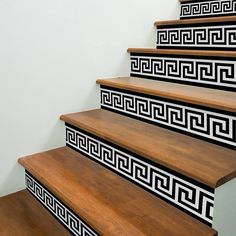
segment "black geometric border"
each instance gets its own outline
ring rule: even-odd
[[[27,190],[50,212],[52,216],[54,216],[72,235],[79,236],[99,236],[99,234],[93,229],[67,206],[63,203],[51,192],[42,184],[29,172],[25,169],[25,181]]]
[[[205,23],[183,24],[161,25],[157,25],[157,49],[181,49],[202,50],[206,50],[231,51],[236,49],[236,27],[235,22],[209,22]],[[170,42],[170,36],[171,34],[171,39],[174,38],[174,42],[172,39]],[[163,44],[163,38],[166,39]],[[159,43],[159,37],[161,41]],[[199,37],[201,39],[199,42]],[[215,42],[216,37],[217,41]],[[221,40],[221,43],[218,41]],[[195,35],[197,31],[197,35]],[[197,39],[197,41],[194,40]]]
[[[210,226],[212,225],[213,217],[212,219],[214,204],[214,189],[206,185],[168,168],[143,157],[101,138],[70,124],[66,123],[66,145],[76,151],[105,167],[133,183],[141,187],[179,209],[183,211],[204,223]],[[151,168],[151,170],[159,169],[167,174],[163,175],[167,178],[168,175],[171,175],[173,179],[178,179],[178,187],[181,183],[185,190],[184,189],[185,195],[192,191],[200,191],[199,195],[193,194],[193,199],[189,196],[185,196],[188,201],[198,201],[194,203],[199,207],[197,211],[193,206],[187,205],[181,197],[183,195],[176,196],[174,188],[171,195],[178,199],[178,202],[171,200],[166,193],[161,195],[157,190],[151,188],[151,184],[147,184],[148,179],[156,188],[158,186],[152,183],[152,171],[146,168]],[[138,172],[135,171],[138,169],[140,178],[134,177]],[[108,155],[112,151],[116,157]],[[145,173],[140,174],[140,170],[145,171]],[[162,187],[168,188],[162,182]],[[143,167],[137,168],[138,163]],[[132,168],[134,163],[137,169]],[[121,164],[121,167],[118,168],[117,164]],[[206,208],[203,210],[204,202]],[[122,156],[122,162],[119,161]],[[129,175],[133,175],[132,179]],[[146,181],[142,180],[146,177]],[[197,195],[200,199],[196,198]],[[132,166],[128,165],[132,163]],[[202,215],[204,212],[206,215]],[[188,188],[188,191],[185,189]]]
[[[199,138],[206,141],[235,150],[236,150],[236,115],[235,113],[202,106],[179,101],[175,101],[173,100],[146,94],[139,93],[122,89],[108,87],[101,85],[101,108],[110,111],[130,117],[136,119],[152,124],[184,134],[192,137]],[[232,140],[227,140],[225,137],[225,140],[219,141],[219,137],[216,137],[216,139],[212,139],[212,137],[208,136],[201,136],[201,133],[195,134],[196,130],[192,133],[186,130],[180,129],[175,125],[175,127],[167,124],[159,123],[157,119],[153,120],[142,117],[136,115],[135,112],[127,113],[125,109],[120,106],[118,110],[114,109],[112,104],[108,104],[104,105],[103,96],[103,90],[106,90],[112,92],[114,91],[114,94],[117,95],[116,92],[124,94],[124,97],[129,97],[136,96],[141,97],[143,101],[148,100],[155,100],[158,102],[166,102],[172,104],[171,108],[178,106],[186,107],[186,109],[197,109],[201,110],[207,114],[210,113],[215,113],[217,119],[220,116],[227,116],[231,118],[232,128],[229,124],[228,132],[232,133]],[[211,126],[208,126],[208,130],[213,130],[213,134],[215,132]],[[136,108],[133,109],[137,111],[137,105],[131,104],[134,105]],[[227,123],[226,118],[221,117],[223,118]],[[150,118],[150,114],[146,117]],[[134,101],[137,102],[135,98]]]
[[[182,3],[181,4],[180,19],[191,19],[207,17],[208,18],[212,17],[216,17],[221,16],[219,17],[228,16],[234,16],[236,15],[235,8],[235,4],[236,6],[235,0],[224,0],[224,4],[225,2],[229,2],[230,3],[232,8],[226,12],[226,11],[223,10],[223,11],[216,13],[212,7],[212,2],[220,4],[223,4],[223,1],[207,0],[198,0],[194,1],[190,1]],[[212,8],[211,9],[209,14],[209,12],[206,13],[202,12],[203,10],[201,6],[201,3],[205,5],[208,4],[208,9]],[[197,6],[196,5],[201,9],[201,13],[196,14],[192,13],[193,10],[193,6]],[[187,5],[189,11],[191,11],[187,14],[184,14],[183,9],[186,8]],[[221,6],[221,11],[222,9],[222,5]]]
[[[163,64],[164,70],[162,76],[156,75],[154,73],[154,59],[160,59],[165,58],[167,61],[170,60],[172,64],[172,67],[175,59],[178,66],[178,60],[182,60],[184,65],[184,61],[189,65],[191,65],[191,60],[197,60],[197,63],[204,65],[204,62],[207,63],[207,66],[211,66],[211,70],[215,75],[216,78],[218,72],[213,64],[219,64],[223,69],[223,64],[229,63],[228,66],[236,67],[234,64],[236,64],[236,58],[220,57],[199,56],[183,55],[170,55],[160,54],[138,53],[130,53],[130,58],[131,66],[130,71],[130,76],[134,77],[138,77],[147,79],[165,81],[173,83],[178,83],[190,85],[215,89],[229,91],[236,91],[236,70],[232,69],[232,73],[235,77],[235,82],[222,83],[222,78],[216,82],[211,80],[208,82],[206,79],[203,84],[203,82],[201,82],[202,78],[198,72],[194,72],[199,74],[199,76],[195,78],[188,79],[188,80],[180,78],[185,76],[181,74],[175,75],[175,79],[170,78],[168,75],[163,75],[168,73],[165,66]],[[136,67],[134,70],[131,62],[135,60],[143,60],[144,65],[142,66],[139,61],[139,71]],[[175,70],[181,71],[181,69],[179,68]],[[191,73],[197,69],[192,69]],[[226,69],[222,72],[226,73]],[[146,69],[150,72],[145,72]]]

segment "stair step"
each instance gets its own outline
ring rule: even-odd
[[[236,52],[232,51],[227,52],[223,51],[179,50],[157,49],[138,48],[131,48],[127,50],[130,54],[131,64],[131,76],[140,77],[150,79],[167,81],[176,83],[180,83],[216,89],[236,91]]]
[[[181,19],[199,18],[206,17],[227,16],[231,16],[236,14],[236,1],[234,0],[207,0],[209,1],[204,0],[200,1],[186,0],[180,0],[181,6],[180,20]]]
[[[55,235],[62,236],[67,236],[71,235],[47,210],[43,208],[39,202],[33,197],[31,195],[27,190],[23,190],[7,196],[5,196],[0,198],[0,235],[3,236],[43,236],[51,236]]]
[[[97,80],[98,84],[106,86],[120,89],[129,90],[134,92],[143,93],[147,94],[176,100],[184,102],[192,103],[198,105],[210,107],[216,109],[222,110],[230,112],[236,112],[236,93],[232,92],[215,90],[211,89],[185,85],[179,84],[175,84],[167,82],[159,81],[148,80],[140,78],[132,77],[118,77],[111,79],[101,79]]]
[[[186,134],[192,137],[195,137],[236,150],[236,121],[235,102],[236,94],[231,92],[226,92],[203,88],[199,88],[185,85],[178,85],[165,82],[155,81],[151,81],[133,77],[120,78],[107,80],[100,80],[97,82],[101,84],[101,104],[102,108],[115,112],[159,126]]]
[[[236,16],[232,16],[228,17],[216,17],[193,19],[164,21],[154,22],[157,29],[157,48],[176,49],[208,50],[235,50],[236,48],[235,39],[236,41],[236,28],[235,24]]]
[[[119,146],[169,168],[189,177],[199,181],[211,187],[215,188],[236,177],[236,160],[235,156],[236,152],[232,150],[212,144],[174,132],[149,124],[121,115],[102,109],[95,110],[84,112],[80,112],[61,116],[61,120],[80,128],[97,136],[105,140],[113,143]]]
[[[70,207],[75,213],[80,215],[86,222],[100,234],[109,236],[132,235],[143,235],[172,236],[177,235],[186,236],[193,235],[200,236],[198,235],[212,236],[218,234],[214,230],[161,200],[155,197],[108,170],[76,152],[65,147],[19,159],[19,162],[39,181],[48,189]]]

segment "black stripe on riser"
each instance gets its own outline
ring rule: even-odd
[[[214,189],[188,177],[182,175],[176,172],[158,164],[138,155],[120,147],[85,131],[66,123],[66,145],[84,155],[103,166],[155,195],[174,206],[194,217],[198,219],[206,224],[211,226],[213,221],[214,200],[215,196]]]
[[[208,57],[204,56],[172,55],[168,55],[137,53],[131,53],[130,59],[131,61],[131,76],[150,79],[166,81],[170,82],[186,84],[210,88],[233,91],[236,91],[236,58]]]
[[[182,3],[181,6],[180,19],[185,19],[200,18],[204,17],[231,16],[236,15],[236,0],[212,0],[210,1],[193,1]]]
[[[177,25],[159,26],[157,28],[157,48],[162,49],[160,48],[167,49],[181,49],[204,50],[230,50],[228,51],[236,50],[236,27],[235,22],[219,23],[212,22],[214,23],[198,24]]]
[[[99,234],[87,224],[77,215],[70,209],[64,204],[53,194],[34,177],[27,171],[25,171],[25,180],[27,189],[45,208],[73,235],[78,236],[99,236]]]
[[[153,96],[119,89],[110,88],[105,86],[101,86],[101,107],[110,111],[116,112],[137,119],[169,129],[208,141],[223,146],[236,150],[236,114],[232,113],[196,105]]]

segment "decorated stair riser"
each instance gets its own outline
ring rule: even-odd
[[[211,142],[234,149],[236,149],[236,114],[206,107],[199,106],[191,104],[158,97],[124,90],[101,86],[101,107],[105,109],[125,115],[169,129],[176,131]]]
[[[197,18],[208,17],[225,16],[229,16],[236,15],[236,0],[211,0],[209,1],[192,1],[186,2],[181,4],[181,8],[180,19],[188,19]]]
[[[236,27],[235,22],[230,22],[218,23],[213,22],[213,23],[192,24],[188,24],[184,25],[185,24],[175,25],[157,26],[157,48],[174,49],[181,49],[204,50],[236,50]]]
[[[47,209],[63,226],[69,230],[72,235],[79,236],[98,236],[100,235],[87,224],[77,215],[64,204],[54,195],[35,178],[28,172],[26,170],[25,176],[26,186],[28,191]]]
[[[125,178],[130,181],[171,204],[207,224],[211,225],[213,221],[214,199],[214,189],[187,177],[138,155],[111,143],[94,135],[69,124],[66,124],[66,142],[67,146],[77,151],[103,166]]]
[[[131,53],[130,59],[131,61],[131,76],[164,81],[187,84],[204,87],[218,89],[236,91],[236,59],[234,58],[197,56],[179,55],[165,55],[155,54],[135,53]]]

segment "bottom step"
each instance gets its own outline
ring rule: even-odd
[[[207,236],[213,236],[217,235],[216,231],[158,198],[110,171],[80,154],[66,147],[61,148],[33,155],[28,157],[22,158],[19,161],[34,177],[39,184],[49,191],[62,202],[100,235],[111,236],[179,236],[198,236],[202,235]]]
[[[19,192],[0,198],[0,235],[3,236],[58,236],[67,236],[71,235],[44,207],[26,190],[24,190]]]

